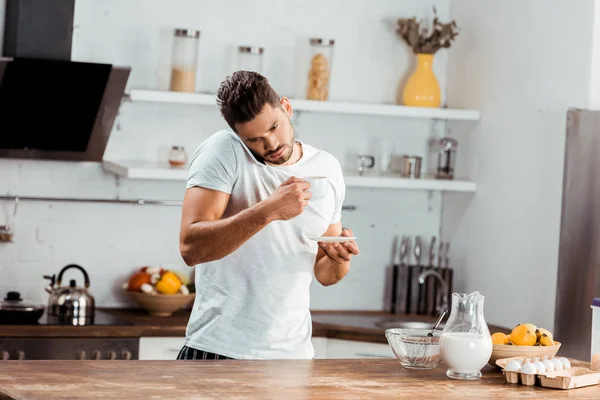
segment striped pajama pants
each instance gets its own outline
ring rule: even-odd
[[[219,360],[232,359],[232,358],[217,354],[199,350],[195,349],[189,347],[184,345],[177,356],[177,360]]]

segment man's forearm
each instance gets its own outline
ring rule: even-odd
[[[350,267],[350,260],[343,263],[339,263],[333,260],[329,257],[325,255],[316,261],[314,271],[316,280],[324,286],[327,286],[335,284],[341,280],[348,272]]]
[[[191,224],[182,236],[180,244],[181,254],[187,265],[191,266],[220,259],[232,253],[259,231],[269,224],[272,220],[268,211],[268,204],[263,201],[231,217],[212,221],[201,221]]]

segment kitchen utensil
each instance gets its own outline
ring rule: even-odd
[[[10,291],[5,296],[4,300],[0,301],[0,325],[26,325],[37,324],[39,319],[43,315],[45,308],[43,304],[39,304],[22,298],[20,293],[15,291]]]
[[[410,269],[411,283],[411,291],[410,312],[415,314],[419,314],[419,301],[421,298],[421,293],[422,289],[420,284],[418,278],[422,271],[421,260],[422,241],[420,236],[416,236],[415,239],[414,251],[415,265],[412,265]]]
[[[440,240],[438,252],[438,261],[437,266],[438,268],[442,268],[444,259],[443,256],[444,252],[445,244],[446,243],[441,240]]]
[[[431,337],[433,337],[436,330],[440,324],[445,315],[446,315],[447,311],[446,309],[443,309],[431,332],[426,336]]]
[[[397,289],[398,271],[399,267],[397,264],[393,264],[392,267],[392,275],[391,282],[392,286],[391,291],[391,298],[390,313],[395,314],[397,310]]]
[[[404,155],[402,158],[402,169],[401,176],[409,178],[420,178],[421,174],[422,157],[411,155]]]
[[[173,294],[167,295],[161,294],[126,291],[128,297],[133,301],[146,310],[150,315],[163,317],[170,316],[175,312],[185,307],[195,299],[195,293],[183,294]]]
[[[442,276],[447,284],[449,289],[450,293],[452,293],[453,287],[453,270],[450,266],[450,243],[445,241],[444,250],[444,254],[443,258],[444,268],[440,271],[442,271]]]
[[[58,275],[58,279],[55,280],[55,275],[50,276],[46,275],[43,277],[50,280],[50,284],[45,289],[49,294],[47,318],[49,324],[59,324],[80,326],[81,325],[93,325],[95,309],[95,300],[88,290],[90,283],[89,277],[86,271],[80,266],[73,263],[62,268]],[[66,271],[73,268],[81,271],[84,276],[84,287],[77,287],[75,279],[70,280],[69,286],[61,286],[63,275]]]
[[[411,312],[412,282],[412,269],[409,263],[409,259],[411,252],[411,240],[409,236],[405,236],[404,249],[401,248],[401,255],[400,260],[402,267],[399,271],[400,287],[405,289],[404,294],[402,289],[400,290],[401,300],[404,305],[400,309],[402,312],[407,314]]]
[[[425,288],[425,292],[423,310],[423,314],[435,315],[436,305],[435,301],[436,299],[436,291],[437,283],[435,279],[428,279]],[[434,235],[431,240],[429,248],[429,257],[428,264],[425,270],[434,270],[435,266],[436,238]]]
[[[322,236],[318,237],[307,237],[311,240],[319,242],[328,243],[345,242],[358,239],[356,238],[358,237],[351,236],[353,237],[341,236]]]
[[[398,294],[398,274],[399,266],[393,261],[391,268],[391,284],[390,307],[390,311],[393,315],[397,312]],[[404,235],[401,240],[400,249],[400,259],[402,259],[402,250],[405,240]]]
[[[452,297],[452,308],[450,316],[444,327],[443,331],[440,337],[440,353],[445,363],[448,367],[446,374],[449,378],[463,380],[476,380],[482,378],[481,370],[488,362],[492,354],[493,345],[490,333],[483,312],[484,296],[476,291],[468,294],[454,293]]]
[[[435,331],[432,337],[428,335],[431,329],[406,329],[392,328],[385,331],[386,338],[396,357],[404,368],[411,369],[432,369],[437,367],[441,362],[439,340],[441,332]]]
[[[396,289],[396,311],[398,312],[407,313],[407,300],[409,285],[408,279],[409,275],[409,267],[406,259],[408,256],[410,244],[408,236],[402,236],[399,254],[399,259],[400,265],[397,266]]]
[[[373,156],[367,155],[357,155],[357,165],[358,175],[362,175],[365,169],[369,169],[373,168],[375,164],[375,160]]]
[[[438,163],[435,177],[438,179],[454,179],[455,162],[458,143],[455,139],[448,137],[444,137],[438,141],[437,146]]]

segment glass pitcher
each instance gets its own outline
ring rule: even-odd
[[[476,380],[482,378],[481,370],[488,362],[492,354],[493,346],[490,332],[485,320],[483,310],[485,297],[476,291],[469,294],[453,293],[452,298],[452,308],[451,313],[440,337],[440,355],[449,368],[446,373],[449,378],[467,380]]]

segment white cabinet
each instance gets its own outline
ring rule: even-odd
[[[178,354],[184,344],[185,337],[140,337],[139,346],[139,360],[176,360]]]
[[[327,339],[327,347],[326,358],[331,359],[373,358],[396,358],[390,346],[387,344],[358,341],[334,339]]]

